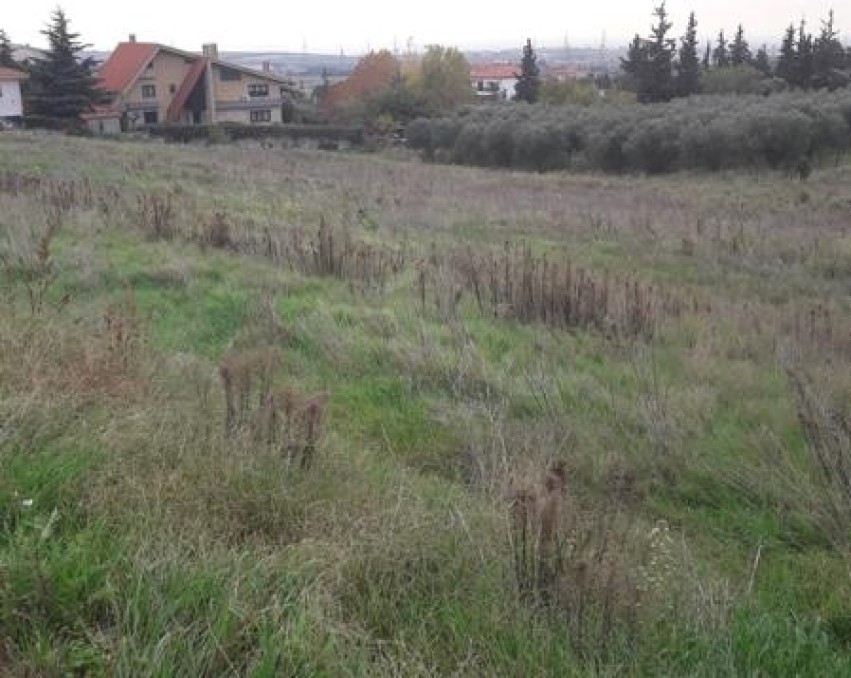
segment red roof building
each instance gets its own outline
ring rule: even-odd
[[[517,81],[518,66],[514,64],[478,64],[472,66],[470,72],[470,81],[478,99],[485,99],[504,100],[512,98],[515,92],[514,88]]]
[[[130,41],[120,43],[98,71],[101,88],[111,95],[110,109],[123,117],[125,129],[164,123],[193,124],[213,124],[223,122],[258,124],[281,122],[292,90],[289,80],[276,75],[269,69],[258,71],[219,60],[217,47],[213,44],[205,45],[201,54],[188,52],[156,43],[137,42],[132,35]],[[95,120],[104,118],[103,111],[93,111],[88,120]]]
[[[98,71],[101,87],[108,92],[121,95],[135,81],[156,55],[159,50],[159,45],[152,43],[127,42],[119,44]]]

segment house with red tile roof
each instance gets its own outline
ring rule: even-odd
[[[478,64],[472,66],[470,72],[470,81],[478,99],[485,99],[504,100],[513,98],[515,92],[514,88],[517,82],[518,65],[514,64]]]
[[[23,111],[20,83],[28,78],[27,74],[16,69],[0,67],[0,120],[13,120],[22,117]]]
[[[562,83],[579,79],[580,75],[578,69],[572,65],[562,65],[547,68],[543,74],[546,78],[554,80]]]
[[[201,53],[193,53],[156,43],[138,42],[132,34],[129,41],[120,43],[98,70],[101,88],[110,94],[111,101],[107,109],[93,112],[89,119],[103,121],[108,114],[121,116],[123,128],[129,130],[155,124],[216,124],[226,122],[253,124],[282,123],[285,108],[289,105],[293,89],[289,81],[275,74],[269,68],[259,71],[219,60],[216,44],[204,45]],[[93,123],[87,120],[91,129]]]

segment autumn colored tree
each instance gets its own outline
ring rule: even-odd
[[[399,73],[399,64],[393,54],[387,50],[382,50],[377,52],[371,52],[360,59],[352,72],[347,79],[337,84],[328,87],[323,96],[321,106],[326,112],[331,113],[343,107],[360,104],[365,104],[370,99],[381,96],[391,89]]]

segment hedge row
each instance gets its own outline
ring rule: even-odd
[[[253,125],[223,124],[221,125],[160,125],[147,128],[148,134],[166,139],[167,141],[187,143],[193,141],[221,141],[251,139],[288,139],[294,141],[309,139],[321,142],[348,142],[357,146],[363,142],[364,134],[362,128],[321,125]]]
[[[593,107],[506,104],[463,108],[448,117],[415,120],[406,128],[409,146],[422,150],[426,158],[455,163],[542,171],[562,169],[660,173],[684,169],[714,170],[744,167],[798,167],[814,159],[839,155],[851,150],[851,89],[832,93],[789,93],[772,96],[706,96],[677,100],[667,104]]]

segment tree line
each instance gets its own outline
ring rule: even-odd
[[[787,92],[768,97],[753,95],[737,97],[703,95],[693,99],[678,99],[654,106],[472,106],[464,107],[448,117],[415,120],[406,129],[409,146],[421,150],[427,159],[462,164],[543,171],[556,170],[664,173],[683,169],[714,170],[742,168],[779,168],[806,175],[814,163],[837,160],[851,149],[851,88],[829,92]]]
[[[691,12],[684,34],[677,40],[671,36],[672,25],[664,1],[653,12],[655,21],[647,38],[636,34],[620,64],[627,81],[641,103],[658,103],[703,92],[709,93],[753,91],[753,80],[774,79],[773,88],[836,89],[851,84],[851,49],[846,49],[839,39],[832,9],[822,22],[818,36],[808,32],[806,23],[803,19],[797,27],[793,24],[788,27],[781,44],[779,56],[774,63],[765,44],[753,53],[740,23],[731,42],[721,29],[714,43],[707,42],[701,59],[697,35],[698,25],[695,13]]]

